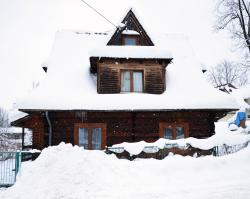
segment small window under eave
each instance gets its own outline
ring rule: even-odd
[[[125,29],[124,31],[123,29],[122,36],[122,45],[129,45],[131,46],[140,45],[140,41],[139,43],[140,37],[140,33],[137,32],[137,31]]]
[[[136,16],[132,9],[131,8],[121,23],[126,25],[118,28],[117,29],[110,39],[107,44],[108,46],[113,45],[133,45],[150,46],[154,46],[154,44],[151,39],[148,35],[139,21]],[[130,38],[126,39],[124,39],[128,37]]]

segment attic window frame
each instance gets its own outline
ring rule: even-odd
[[[144,70],[142,69],[121,69],[120,72],[120,92],[123,93],[144,93],[144,81],[145,83],[144,78]],[[134,91],[133,76],[133,72],[141,72],[142,74],[142,91],[140,92]],[[122,91],[122,73],[124,73],[125,72],[130,72],[130,91]]]
[[[140,36],[138,35],[122,35],[122,45],[127,46],[134,46],[132,45],[126,45],[125,42],[126,39],[135,39],[136,43],[135,47],[136,46],[140,45]]]

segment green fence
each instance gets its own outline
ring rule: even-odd
[[[21,161],[22,157],[21,156],[21,152],[0,152],[0,187],[7,187],[11,186],[15,183],[16,179],[16,177],[20,169],[21,165]]]

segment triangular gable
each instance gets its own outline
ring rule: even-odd
[[[145,46],[154,46],[154,44],[141,24],[132,9],[132,7],[124,18],[121,23],[126,24],[124,25],[126,26],[117,28],[115,32],[112,36],[107,45],[122,45],[122,38],[124,30],[130,30],[135,31],[140,34],[139,35],[140,45]]]

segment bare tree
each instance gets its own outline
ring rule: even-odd
[[[246,73],[247,69],[238,64],[224,60],[223,62],[212,68],[208,71],[208,79],[215,87],[219,87],[224,85],[231,84],[235,86],[241,86],[247,83],[247,77]]]
[[[7,111],[4,110],[4,109],[0,107],[0,127],[7,127],[8,125],[8,115]]]
[[[250,0],[218,0],[218,4],[217,8],[218,18],[217,25],[216,27],[218,30],[227,28],[231,32],[234,39],[237,39],[237,43],[242,47],[248,49],[248,55],[250,55]]]

